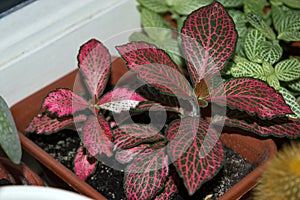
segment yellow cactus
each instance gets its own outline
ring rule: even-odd
[[[295,142],[285,146],[278,152],[277,157],[271,160],[263,174],[258,185],[254,190],[254,200],[300,200],[300,142],[296,143]]]

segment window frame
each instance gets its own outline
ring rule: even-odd
[[[117,34],[123,32],[129,32],[120,36],[119,41],[127,42],[129,33],[140,27],[140,17],[136,7],[136,0],[71,0],[54,0],[52,1],[35,1],[28,5],[0,19],[0,31],[1,35],[0,46],[0,93],[6,100],[10,106],[43,87],[73,70],[77,67],[77,62],[76,57],[79,47],[85,42],[91,38],[95,38],[104,41]],[[113,45],[107,44],[111,52],[115,53]]]

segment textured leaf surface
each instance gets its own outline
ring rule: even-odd
[[[22,152],[21,146],[19,138],[17,129],[12,115],[9,108],[4,99],[0,96],[0,145],[10,160],[17,164],[19,164],[21,160]]]
[[[152,145],[148,144],[141,144],[141,145],[128,149],[120,150],[116,152],[115,157],[117,161],[123,164],[129,163],[138,155],[147,148],[148,148]]]
[[[268,24],[263,20],[261,16],[258,15],[251,12],[250,12],[246,14],[246,15],[250,24],[262,33],[263,35],[271,40],[275,40],[276,38],[275,34]]]
[[[109,124],[107,123],[102,115],[98,115],[98,120],[96,116],[91,116],[85,121],[84,126],[82,130],[79,130],[79,133],[82,139],[84,145],[87,149],[90,155],[94,156],[102,154],[104,154],[108,156],[112,156],[112,145],[111,138],[112,140],[112,135]]]
[[[159,49],[155,46],[144,42],[133,42],[122,46],[118,46],[116,47],[122,57],[126,62],[128,67],[130,70],[140,65],[153,64],[160,64],[164,66],[168,66],[174,69],[179,71],[179,69],[176,65],[170,58],[163,50]]]
[[[55,133],[70,126],[74,124],[74,121],[72,117],[66,117],[62,119],[56,118],[52,118],[46,114],[39,114],[33,118],[27,127],[25,131],[28,133],[32,133],[35,132],[38,134],[50,134]]]
[[[299,41],[300,39],[300,33],[298,32],[284,32],[280,33],[277,37],[279,38],[277,39],[283,40],[288,42],[295,41]]]
[[[233,22],[223,7],[218,3],[214,3],[208,6],[203,7],[193,12],[186,20],[182,29],[182,37],[184,52],[186,56],[189,71],[193,84],[197,83],[207,75],[210,75],[216,73],[222,69],[231,56],[235,46],[237,35]]]
[[[250,60],[257,63],[262,63],[261,53],[261,49],[260,48],[262,43],[266,41],[264,35],[257,30],[256,29],[252,29],[252,30],[248,32],[245,38],[244,46],[246,55],[249,59]]]
[[[286,116],[293,118],[300,118],[300,106],[297,101],[297,100],[294,95],[291,94],[287,89],[283,88],[282,87],[279,91],[280,95],[281,93],[287,105],[289,105],[294,114],[288,115]]]
[[[256,63],[248,61],[249,60],[243,60],[242,62],[238,62],[235,66],[231,68],[231,71],[230,71],[233,77],[250,77],[257,78],[262,80],[266,80],[266,78],[262,66]]]
[[[161,194],[157,195],[154,200],[167,200],[172,199],[173,195],[178,192],[178,187],[176,185],[172,176],[169,176],[165,184],[165,187]]]
[[[88,177],[95,171],[96,165],[97,164],[95,159],[89,159],[88,155],[86,153],[85,149],[82,147],[81,146],[78,150],[74,160],[74,170],[77,176],[83,180],[86,180],[87,176]]]
[[[276,75],[279,80],[284,81],[292,81],[300,78],[300,63],[298,59],[294,58],[292,59],[290,59],[284,60],[276,64],[275,69]]]
[[[214,118],[215,125],[216,124],[218,124],[218,120],[220,120],[222,126],[224,122],[225,119],[225,126],[235,127],[255,133],[262,136],[286,137],[295,139],[300,137],[300,121],[295,121],[284,119],[265,120],[253,119],[249,117],[247,121],[246,121],[245,117],[244,119],[238,119],[221,116]]]
[[[134,123],[136,124],[131,124],[119,126],[119,128],[115,129],[113,133],[115,148],[126,149],[131,148],[144,143],[152,143],[158,141],[160,141],[164,139],[163,135],[155,128],[152,126],[144,124],[140,124]]]
[[[151,85],[155,86],[161,93],[172,96],[180,97],[184,99],[189,99],[192,94],[192,89],[187,81],[183,75],[178,72],[178,69],[172,60],[161,50],[154,48],[145,43],[130,43],[130,44],[123,46],[117,48],[122,56],[127,62],[129,69],[137,73],[140,79]]]
[[[269,62],[267,63],[273,64],[278,61],[281,57],[283,52],[283,50],[280,45],[276,42],[272,43],[267,41],[265,41],[261,43],[260,47],[261,53],[260,58],[261,56],[262,61]]]
[[[256,114],[262,118],[272,118],[277,116],[281,116],[292,113],[289,107],[285,103],[283,97],[267,84],[264,82],[255,79],[249,78],[238,78],[226,81],[223,86],[225,90],[219,88],[212,92],[214,95],[212,100],[210,101],[224,105],[226,102],[229,107],[233,109],[237,109],[241,111],[245,111],[252,115]]]
[[[111,58],[109,53],[105,46],[100,42],[94,39],[92,39],[81,46],[78,57],[78,65],[83,75],[85,83],[86,83],[90,93],[94,96],[100,97],[105,88],[108,81],[111,68]]]
[[[183,179],[185,185],[190,195],[192,195],[205,182],[211,179],[219,170],[221,168],[224,157],[223,148],[218,135],[214,129],[210,128],[207,122],[199,118],[188,117],[181,120],[178,120],[171,124],[166,131],[168,140],[170,141],[168,148],[170,156],[179,174]]]
[[[98,103],[97,103],[100,108],[110,110],[110,111],[119,113],[122,111],[128,111],[133,108],[134,108],[141,102],[147,101],[147,100],[135,92],[126,88],[115,88],[114,90],[108,93],[101,98]]]
[[[48,94],[45,98],[42,104],[42,108],[52,113],[57,115],[59,117],[68,116],[66,115],[71,115],[78,111],[83,110],[89,107],[88,103],[81,97],[72,92],[71,90],[67,89],[56,89]]]
[[[300,92],[300,79],[293,81],[288,83],[288,86],[292,89],[296,91]]]
[[[158,150],[151,148],[149,148],[142,153],[137,156],[132,163],[127,166],[126,171],[124,185],[126,195],[129,200],[145,200],[153,198],[158,192],[162,190],[165,184],[168,174],[168,166],[166,160],[167,156],[164,150]]]

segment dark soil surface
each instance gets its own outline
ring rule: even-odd
[[[235,152],[225,147],[226,158],[224,166],[218,174],[211,180],[203,185],[199,191],[192,196],[189,196],[185,190],[174,196],[174,200],[202,200],[208,195],[212,194],[214,196],[210,199],[216,200],[236,183],[253,170],[256,166],[251,165],[248,161],[242,158]],[[42,135],[44,136],[31,135],[30,137],[33,141],[57,160],[70,169],[73,169],[73,160],[76,154],[76,151],[80,144],[80,140],[76,132],[70,131],[63,131],[56,134],[49,136]],[[123,172],[118,170],[113,169],[98,161],[96,172],[92,176],[87,179],[87,183],[88,183],[97,190],[109,200],[126,200],[123,190]]]

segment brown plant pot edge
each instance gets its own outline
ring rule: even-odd
[[[0,157],[0,179],[4,179],[8,181],[10,184],[15,185],[30,185],[41,186],[45,186],[45,185],[42,179],[30,168],[25,164],[21,162],[20,164],[15,164],[7,158],[4,157]]]
[[[78,71],[76,70],[58,80],[28,97],[11,107],[12,112],[19,132],[21,143],[23,148],[36,159],[53,172],[74,189],[78,192],[94,199],[105,200],[106,198],[90,186],[75,175],[72,171],[68,169],[39,147],[26,137],[24,131],[31,118],[38,113],[43,99],[50,90],[63,87],[66,88],[73,88],[74,84],[74,81]],[[239,199],[256,185],[259,178],[266,165],[267,161],[277,154],[277,149],[275,143],[270,139],[264,139],[262,140],[255,138],[238,134],[234,134],[222,133],[221,138],[224,145],[231,148],[237,152],[251,163],[255,163],[259,166],[255,169],[227,192],[223,196],[218,199],[225,200]],[[113,86],[123,74],[127,71],[123,61],[119,58],[115,58],[112,65],[112,72],[110,82]]]

